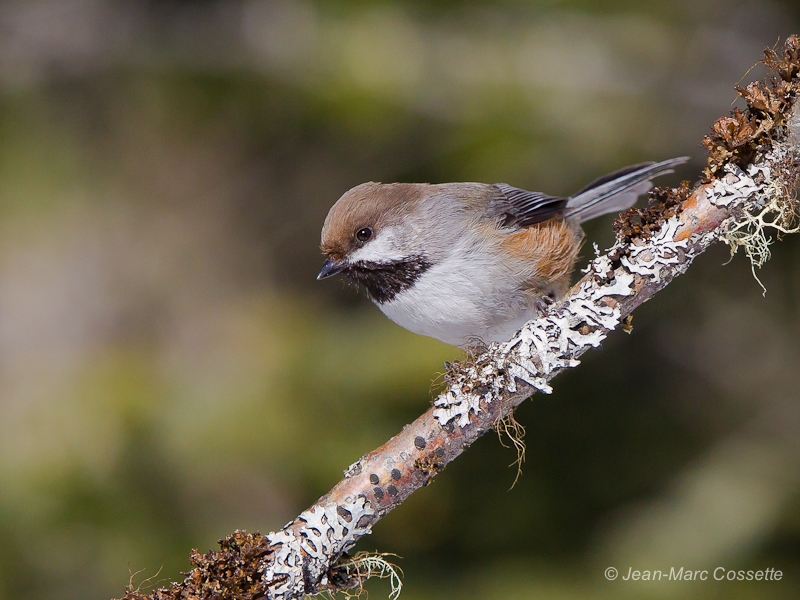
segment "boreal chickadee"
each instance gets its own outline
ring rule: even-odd
[[[411,331],[462,347],[480,340],[484,342],[505,341],[547,304],[565,294],[583,237],[581,222],[626,209],[652,187],[650,180],[689,160],[687,156],[654,163],[636,164],[600,178],[570,197],[555,197],[502,184],[462,183],[431,184],[365,183],[346,192],[329,211],[322,230],[321,248],[327,258],[317,278],[322,279],[338,274],[364,286],[371,300],[393,321]]]

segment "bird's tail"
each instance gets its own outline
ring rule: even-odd
[[[650,190],[653,186],[650,180],[661,175],[674,172],[672,168],[688,161],[690,157],[679,157],[655,163],[649,162],[630,166],[597,179],[568,199],[566,206],[565,217],[576,217],[581,223],[606,214],[620,212],[631,207],[641,195]]]

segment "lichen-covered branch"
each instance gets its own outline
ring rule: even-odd
[[[474,358],[450,366],[446,375],[446,389],[434,401],[432,408],[379,448],[362,457],[345,471],[344,478],[330,491],[281,530],[264,536],[237,532],[221,542],[221,551],[192,555],[193,568],[184,581],[146,594],[136,589],[126,590],[125,599],[231,598],[287,600],[314,593],[351,588],[360,584],[365,572],[344,554],[379,520],[419,488],[428,484],[445,466],[536,391],[551,392],[550,380],[562,370],[577,366],[583,352],[598,345],[635,309],[687,269],[695,257],[716,241],[725,241],[734,251],[741,247],[758,267],[768,255],[766,227],[772,227],[777,235],[796,231],[798,213],[795,195],[800,157],[800,38],[791,36],[780,53],[767,50],[765,62],[775,74],[768,82],[754,83],[739,91],[748,106],[718,120],[704,141],[710,157],[701,182],[692,188],[687,182],[677,189],[655,189],[648,209],[626,211],[615,223],[617,242],[607,253],[596,257],[566,297],[504,344],[495,344],[480,350]]]

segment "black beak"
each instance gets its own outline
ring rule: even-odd
[[[317,280],[321,280],[335,275],[343,271],[346,267],[345,261],[337,261],[330,258],[326,260],[317,276]]]

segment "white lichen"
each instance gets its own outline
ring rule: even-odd
[[[580,362],[576,357],[589,346],[596,347],[619,322],[621,315],[615,303],[601,302],[603,298],[614,296],[627,296],[632,293],[633,275],[621,270],[611,283],[600,283],[594,280],[584,282],[578,292],[573,294],[551,314],[529,322],[509,342],[499,345],[493,343],[488,354],[491,358],[483,363],[469,367],[434,402],[434,415],[443,426],[454,420],[461,428],[469,423],[470,415],[480,413],[483,409],[481,403],[489,403],[505,392],[516,392],[516,379],[520,380],[545,393],[553,392],[547,381],[556,370],[577,366]],[[606,255],[596,259],[590,265],[602,282],[612,275],[610,262]]]
[[[682,224],[677,216],[673,216],[664,223],[655,235],[641,244],[632,244],[627,247],[628,253],[621,257],[621,262],[629,271],[658,283],[662,281],[662,271],[665,267],[681,265],[685,268],[689,266],[692,257],[687,255],[689,244],[689,239],[674,241],[675,235]]]
[[[365,552],[360,552],[352,557],[339,563],[335,569],[344,573],[347,578],[355,581],[352,589],[342,589],[336,590],[336,594],[341,596],[346,600],[356,599],[368,596],[364,587],[365,580],[373,578],[382,579],[388,579],[390,587],[389,600],[397,600],[402,590],[402,570],[396,565],[389,561],[387,557],[396,557],[397,555],[389,553]],[[334,593],[327,590],[321,595],[328,598],[334,598]]]
[[[344,478],[350,478],[360,474],[362,470],[362,463],[363,457],[353,463],[343,472]]]
[[[621,314],[615,303],[604,303],[601,299],[613,296],[629,296],[632,292],[633,276],[621,270],[611,284],[599,285],[594,281],[585,281],[578,292],[574,294],[552,314],[530,322],[510,341],[503,346],[502,351],[510,364],[509,369],[514,376],[545,393],[552,393],[552,388],[546,383],[549,376],[558,370],[577,366],[580,362],[576,357],[587,347],[597,347],[611,330],[620,322]],[[607,267],[602,257],[593,262],[598,273],[608,274]]]
[[[514,385],[513,379],[499,373],[503,367],[498,360],[492,359],[479,365],[473,365],[465,368],[449,386],[447,390],[438,396],[434,403],[434,415],[441,424],[445,425],[455,419],[457,424],[462,427],[469,423],[470,414],[478,414],[482,410],[481,401],[490,402],[501,393],[507,390],[511,390]],[[493,357],[497,348],[498,344],[492,344],[490,351]],[[466,387],[467,381],[471,382],[470,386]]]
[[[372,523],[378,518],[365,497],[359,496],[341,505],[331,501],[316,505],[301,514],[295,522],[289,524],[279,531],[266,535],[275,554],[264,572],[265,581],[278,582],[272,589],[271,598],[296,598],[313,591],[305,588],[307,581],[318,581],[320,586],[327,585],[327,571],[336,558],[351,548],[360,537],[370,533]],[[303,526],[295,527],[298,520]]]
[[[746,173],[734,165],[726,165],[726,176],[714,182],[707,192],[710,201],[715,204],[726,206],[735,200],[743,209],[742,213],[726,221],[726,229],[721,238],[730,248],[732,258],[741,247],[750,262],[752,275],[766,294],[766,289],[756,273],[756,268],[761,268],[771,257],[770,245],[776,240],[768,232],[772,229],[777,239],[780,235],[800,232],[800,225],[797,204],[792,188],[780,174],[776,174],[774,167],[787,164],[791,165],[793,153],[787,145],[776,145],[760,164],[750,165]]]

